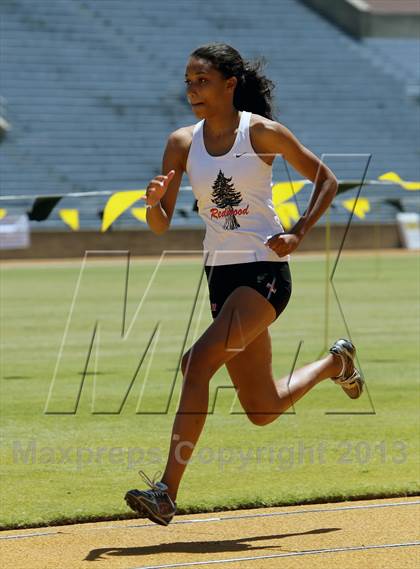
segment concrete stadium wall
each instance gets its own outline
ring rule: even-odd
[[[201,252],[204,235],[204,230],[185,230],[177,229],[158,236],[149,231],[109,231],[105,233],[101,233],[94,231],[85,231],[75,232],[65,231],[31,232],[31,245],[28,249],[0,251],[0,259],[46,259],[69,258],[82,258],[86,250],[106,251],[129,250],[134,256],[153,256],[160,255],[163,250],[184,252],[191,251]],[[402,246],[396,225],[357,224],[351,227],[346,240],[345,249],[396,248]],[[320,226],[313,228],[300,245],[299,251],[321,251],[325,249],[325,227]],[[339,247],[345,230],[345,226],[331,226],[331,246],[335,249]]]
[[[370,6],[368,2],[361,0],[300,0],[305,4],[312,8],[350,34],[358,38],[369,37],[385,37],[415,38],[419,37],[420,21],[420,12],[419,8],[408,10],[407,6],[414,4],[408,2],[406,6],[402,6],[398,12],[399,1],[388,12],[375,10],[375,5]]]

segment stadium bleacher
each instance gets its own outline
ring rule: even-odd
[[[1,94],[7,102],[7,116],[12,128],[0,146],[1,195],[17,194],[32,195],[144,188],[150,178],[160,172],[161,156],[168,134],[178,127],[196,122],[185,99],[183,77],[187,55],[201,44],[217,40],[235,46],[247,59],[263,55],[268,62],[266,72],[276,83],[277,118],[317,155],[323,156],[340,179],[359,179],[364,171],[368,154],[372,154],[366,178],[373,180],[385,172],[396,171],[404,180],[419,180],[419,101],[407,93],[407,85],[415,85],[415,44],[391,43],[395,40],[354,40],[296,0],[266,0],[264,4],[243,0],[205,2],[200,0],[125,0],[123,4],[117,0],[1,0]],[[404,209],[420,209],[416,196],[397,185],[365,187],[362,194],[372,199],[372,209],[365,219],[387,223],[395,220],[396,207],[389,202],[373,207],[384,199],[398,200]],[[61,207],[80,207],[82,227],[99,227],[99,213],[107,199],[95,198],[62,200]],[[196,213],[187,218],[179,211],[172,222],[174,227],[203,226]],[[115,228],[145,227],[128,213],[115,221]],[[278,157],[273,168],[273,181],[287,181],[288,177],[283,161]],[[65,227],[56,211],[44,223],[31,222],[34,228]],[[191,191],[180,192],[177,210],[190,209],[193,201]],[[349,211],[338,206],[332,210],[332,222],[345,223]],[[8,212],[30,207],[29,201],[7,203]],[[302,210],[310,192],[310,186],[297,195]],[[406,66],[398,66],[398,57],[406,59],[407,48],[412,55]],[[292,180],[302,178],[298,173],[291,171]],[[356,195],[356,189],[345,194],[346,198]]]

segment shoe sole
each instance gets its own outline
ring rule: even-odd
[[[358,380],[354,380],[357,386],[357,393],[353,395],[353,387],[348,388],[345,385],[339,384],[348,397],[352,399],[358,399],[362,394],[364,386],[364,381],[354,364],[354,360],[356,356],[356,348],[353,343],[349,339],[342,338],[337,341],[334,345],[338,343],[341,339],[342,342],[343,340],[350,346],[340,346],[345,350],[346,354],[345,355],[352,360],[353,364],[354,370],[356,370],[359,376]],[[330,348],[330,353],[334,353],[338,355],[336,351],[332,352]]]
[[[143,507],[138,502],[135,496],[133,495],[129,492],[127,492],[124,498],[128,506],[135,512],[141,516],[144,516],[145,514]]]
[[[135,496],[129,492],[125,496],[125,500],[127,504],[130,508],[138,513],[147,515],[151,521],[163,526],[168,526],[169,522],[159,517],[148,507],[146,503],[143,503],[139,497]]]
[[[351,387],[350,389],[344,386],[345,385],[340,385],[340,386],[346,394],[346,395],[352,399],[356,399],[360,397],[363,393],[364,381],[360,375],[359,374],[359,379],[354,381],[358,389],[357,394],[353,395],[352,396],[353,390],[355,388]]]

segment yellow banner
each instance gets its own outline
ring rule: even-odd
[[[288,202],[280,204],[274,206],[276,212],[284,229],[289,230],[299,218],[299,213],[296,204],[292,202]]]
[[[420,190],[420,182],[410,182],[402,180],[400,176],[395,172],[387,172],[378,177],[379,180],[389,181],[394,182],[399,185],[405,190],[412,191],[416,191]]]
[[[2,219],[6,216],[7,212],[7,210],[2,208],[0,208],[0,220]]]
[[[101,231],[104,232],[111,226],[113,222],[137,201],[146,194],[146,190],[130,190],[128,191],[121,191],[114,194],[110,197],[105,207],[104,212]]]
[[[368,199],[359,197],[355,206],[356,198],[351,198],[342,202],[342,204],[348,211],[352,212],[354,206],[354,215],[361,219],[365,218],[366,213],[370,211],[370,204]]]
[[[63,221],[65,223],[72,229],[76,231],[79,230],[79,211],[76,209],[60,209],[59,212],[60,217]]]
[[[145,207],[139,208],[141,207],[137,208],[132,208],[131,211],[132,215],[138,220],[147,224],[146,218],[146,214],[147,208]]]
[[[272,186],[273,202],[274,205],[277,205],[286,201],[292,197],[300,191],[308,182],[305,180],[298,180],[300,181],[285,182],[281,182],[277,183]]]

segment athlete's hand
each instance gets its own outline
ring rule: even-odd
[[[149,182],[146,191],[146,195],[140,199],[146,200],[146,207],[153,207],[157,205],[166,192],[167,188],[175,173],[175,170],[171,170],[167,175],[159,175]]]
[[[301,240],[302,239],[295,234],[291,233],[279,233],[281,234],[276,234],[270,237],[265,241],[265,245],[272,249],[279,257],[285,256],[293,252],[298,246]]]

